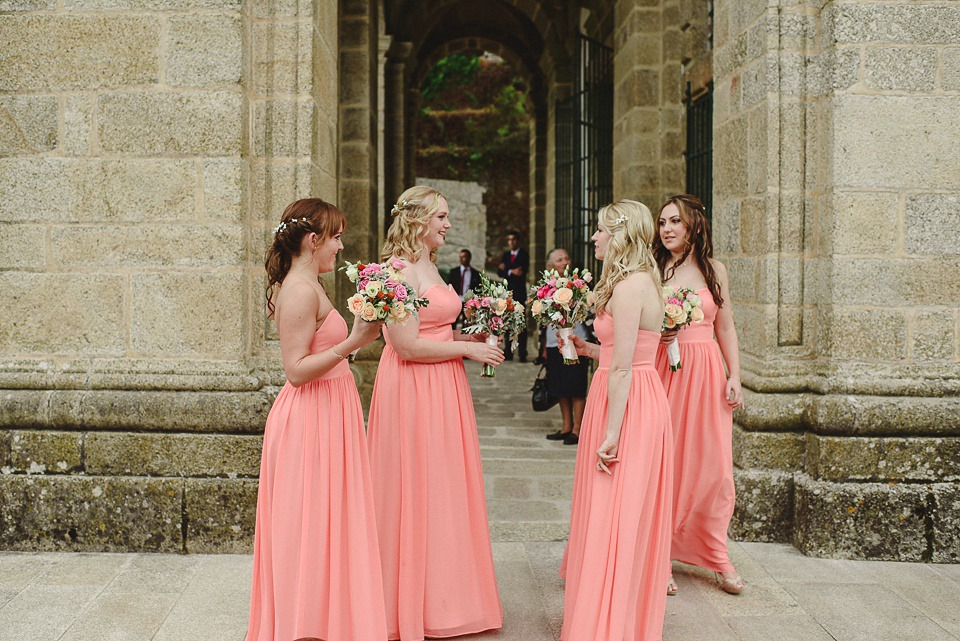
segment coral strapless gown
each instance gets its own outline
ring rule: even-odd
[[[401,360],[391,346],[388,334],[376,377],[370,413],[368,437],[383,574],[389,639],[419,641],[427,637],[449,637],[502,627],[502,614],[495,578],[485,500],[483,476],[472,396],[461,358],[432,364]],[[452,324],[461,311],[460,297],[448,286],[434,285],[425,292],[430,304],[419,311],[421,340],[453,341]]]
[[[298,388],[286,383],[277,397],[266,421],[258,495],[251,608],[247,641],[291,641],[310,637],[327,641],[383,641],[386,637],[383,589],[361,403],[352,373],[344,360],[325,375]],[[347,338],[347,324],[335,309],[329,313],[316,332],[310,348],[311,354],[320,352]]]
[[[609,314],[599,314],[594,326],[601,345],[600,361],[589,390],[581,429],[575,471],[570,534],[560,573],[566,580],[562,641],[656,641],[662,638],[670,544],[673,450],[669,409],[660,380],[653,366],[660,333],[639,330],[634,353],[632,379],[618,447],[619,462],[612,465],[612,477],[596,469],[596,451],[605,438],[608,398],[607,392],[608,372],[613,352],[613,320]]]
[[[703,301],[704,321],[681,330],[677,335],[682,368],[675,373],[669,370],[665,347],[661,346],[657,355],[657,367],[670,403],[675,445],[674,526],[671,559],[700,566],[713,571],[724,572],[735,571],[728,558],[727,531],[734,510],[735,498],[732,456],[732,410],[724,398],[726,376],[721,352],[714,338],[714,322],[719,309],[707,287],[696,291]]]

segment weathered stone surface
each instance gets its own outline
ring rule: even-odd
[[[821,244],[825,252],[833,254],[892,254],[896,249],[898,241],[898,195],[894,192],[840,192],[833,195],[831,206],[832,210],[826,224],[819,227],[818,232]]]
[[[55,149],[58,143],[58,124],[59,116],[56,96],[7,95],[0,97],[0,156],[43,153]]]
[[[309,22],[287,23],[265,22],[254,22],[253,29],[252,57],[254,86],[258,94],[308,92],[312,89],[311,61],[312,47],[311,49],[312,26]]]
[[[92,148],[93,115],[95,108],[95,97],[90,95],[83,95],[69,94],[64,99],[64,129],[61,149],[65,155],[73,156],[91,154]]]
[[[5,195],[0,201],[0,219],[8,221],[69,222],[97,221],[152,222],[182,220],[194,217],[196,205],[196,167],[193,162],[169,159],[132,159],[122,160],[39,158],[0,158],[0,191]]]
[[[719,199],[745,195],[747,187],[747,141],[746,120],[743,116],[724,124],[715,129],[714,158],[715,175],[714,192],[714,197]]]
[[[876,396],[828,394],[812,397],[808,411],[808,421],[811,429],[820,434],[845,435],[883,435],[898,434],[920,436],[960,436],[960,398]]]
[[[861,47],[836,47],[830,49],[822,54],[820,62],[823,67],[825,85],[824,89],[847,89],[860,82],[861,56]]]
[[[165,479],[3,475],[0,479],[0,544],[3,548],[24,550],[123,551],[137,550],[174,553],[182,550],[181,521],[182,481]]]
[[[925,486],[875,483],[835,483],[814,480],[799,474],[796,479],[794,544],[805,554],[817,557],[912,561],[929,560],[925,521],[929,513],[928,490]]]
[[[249,554],[252,550],[256,520],[257,480],[216,480],[190,479],[186,482],[185,499],[187,522],[186,547],[190,553],[216,553]]]
[[[244,189],[243,180],[246,170],[245,165],[238,159],[218,159],[205,159],[203,163],[203,210],[202,219],[220,224],[243,222],[245,213],[243,198]]]
[[[143,224],[135,226],[103,226],[75,225],[54,228],[51,233],[51,247],[58,266],[64,269],[102,267],[219,267],[241,264],[244,256],[244,231],[240,225],[156,225]],[[146,244],[142,241],[146,238],[151,239]]]
[[[847,481],[883,482],[888,481],[960,481],[960,441],[957,437],[937,438],[912,437],[908,438],[881,438],[829,437],[809,434],[805,470],[814,479],[842,482]]]
[[[932,526],[933,550],[931,561],[935,563],[960,563],[960,487],[955,483],[938,483],[931,486],[935,510],[932,516]]]
[[[941,81],[943,90],[954,91],[960,90],[960,48],[947,48],[943,50],[941,66]]]
[[[9,354],[39,353],[44,354],[67,353],[79,355],[120,355],[124,352],[123,293],[123,278],[119,276],[95,274],[66,274],[11,272],[0,272],[0,287],[6,294],[6,303],[0,312],[0,353]],[[56,299],[56,305],[50,305],[52,299]]]
[[[750,470],[734,469],[734,477],[736,488],[736,503],[733,517],[728,530],[728,535],[735,540],[742,540],[776,542],[789,542],[794,528],[793,504],[794,498],[794,482],[791,474],[767,470]]]
[[[83,462],[84,439],[82,434],[65,432],[15,430],[10,432],[10,472],[37,474],[58,474],[83,472]]]
[[[952,44],[960,40],[960,9],[954,6],[894,5],[857,4],[830,5],[823,13],[824,41],[859,43],[864,42],[878,42],[903,44]]]
[[[235,84],[240,82],[242,55],[242,35],[240,18],[234,15],[191,15],[172,17],[168,23],[166,50],[166,79],[168,84],[178,86],[200,86],[220,84]]]
[[[869,88],[881,90],[932,91],[936,82],[938,62],[938,54],[935,48],[916,49],[897,47],[876,47],[867,49],[865,63],[864,83]]]
[[[18,47],[5,47],[0,56],[0,91],[83,89],[87,90],[153,83],[158,80],[160,21],[155,17],[58,15],[48,14],[0,15],[0,42],[18,42]]]
[[[945,361],[955,362],[957,358],[956,349],[956,324],[954,311],[948,309],[940,311],[918,312],[914,321],[912,354],[914,362]]]
[[[738,468],[751,470],[770,469],[786,472],[798,471],[803,469],[806,444],[803,434],[790,432],[782,433],[761,432],[745,430],[735,422],[733,434],[733,461]]]
[[[102,433],[88,433],[85,443],[85,466],[88,474],[108,476],[223,477],[257,477],[259,473],[262,437],[256,436],[175,434]]]
[[[259,156],[284,157],[310,155],[313,111],[314,107],[312,101],[301,101],[285,99],[257,101],[253,107],[253,153]]]
[[[953,194],[918,194],[908,196],[906,202],[904,225],[904,249],[907,253],[918,254],[940,254],[957,256],[960,251],[960,196]]]
[[[218,155],[235,154],[241,152],[241,96],[240,92],[211,91],[207,92],[102,94],[98,98],[98,126],[100,145],[105,152],[146,155],[165,154],[191,154]]]
[[[55,9],[58,0],[0,0],[0,11],[27,11],[46,10]]]
[[[907,357],[906,317],[904,312],[891,310],[873,310],[866,316],[862,311],[836,307],[829,312],[821,315],[820,352],[833,358],[844,360],[849,359],[865,361],[901,361]]]
[[[130,292],[130,347],[141,354],[202,354],[236,356],[241,352],[243,344],[242,326],[244,281],[239,273],[163,273],[159,274],[136,274],[131,277]],[[217,309],[218,322],[213,322],[196,312],[205,309]]]
[[[960,102],[952,96],[874,96],[844,94],[831,96],[833,136],[829,143],[833,158],[831,179],[835,187],[860,187],[915,190],[931,189],[938,191],[954,182],[955,176],[960,175],[960,147],[954,143],[960,136]],[[940,123],[939,127],[929,127],[930,122]],[[877,153],[877,149],[885,149],[884,153]]]
[[[756,393],[748,389],[744,389],[745,409],[738,411],[736,417],[736,423],[744,429],[750,431],[761,431],[793,432],[802,431],[805,426],[805,416],[810,400],[806,395],[796,394],[790,394]]]
[[[45,228],[39,225],[22,225],[16,223],[0,225],[0,269],[42,269],[46,263],[46,256],[45,251],[46,241],[45,237],[46,233]]]
[[[63,0],[64,9],[72,10],[177,10],[194,9],[240,9],[241,0]]]

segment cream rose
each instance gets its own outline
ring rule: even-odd
[[[666,316],[664,321],[664,325],[668,330],[676,327],[676,323],[671,317],[667,316]]]
[[[595,304],[596,300],[596,295],[594,291],[589,291],[586,295],[585,300],[586,304],[591,307]]]
[[[565,287],[560,288],[554,293],[553,298],[555,302],[563,307],[568,308],[573,296],[573,291]]]
[[[507,301],[504,299],[496,299],[492,306],[494,309],[495,313],[499,314],[503,314],[506,310],[507,306]]]
[[[404,313],[405,309],[404,304],[398,301],[394,301],[390,307],[390,313],[394,318],[398,318]]]
[[[533,314],[538,315],[541,313],[543,305],[540,300],[535,300],[532,304],[531,310]]]
[[[373,304],[369,303],[365,303],[361,313],[361,318],[365,321],[373,321],[377,320],[378,316],[377,311]]]
[[[704,319],[704,313],[702,309],[697,307],[692,310],[690,314],[691,320],[694,322],[702,322]]]
[[[360,315],[364,309],[365,303],[364,299],[362,295],[358,293],[351,297],[347,301],[349,310],[355,315]]]
[[[381,293],[383,287],[381,282],[374,280],[370,280],[366,286],[364,292],[370,297],[375,297],[380,291]]]

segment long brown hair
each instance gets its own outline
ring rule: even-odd
[[[275,309],[272,299],[276,287],[281,284],[291,268],[293,259],[300,254],[303,238],[310,233],[316,233],[322,241],[333,236],[345,229],[346,221],[344,214],[335,206],[319,198],[308,198],[296,201],[287,206],[282,215],[280,224],[274,231],[273,241],[266,251],[264,262],[267,278],[266,295],[268,311],[272,317]]]
[[[665,283],[673,276],[676,269],[691,255],[706,280],[707,286],[718,307],[722,306],[723,302],[717,277],[711,261],[713,251],[709,219],[706,218],[704,205],[698,197],[688,194],[681,194],[670,197],[660,208],[657,215],[657,230],[660,226],[660,216],[667,205],[674,204],[678,209],[680,218],[687,229],[684,251],[668,270],[666,266],[672,255],[663,245],[658,232],[653,240],[653,251]]]

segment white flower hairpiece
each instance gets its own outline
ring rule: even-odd
[[[405,200],[394,205],[391,210],[391,215],[396,215],[400,211],[408,207],[411,203]]]
[[[614,221],[614,223],[618,224],[626,222],[628,218],[626,214],[621,214],[621,215],[617,217]]]
[[[307,219],[304,217],[302,218],[293,218],[288,221],[281,221],[279,225],[273,230],[275,236],[276,235],[284,231],[288,227],[300,222],[306,223]]]

